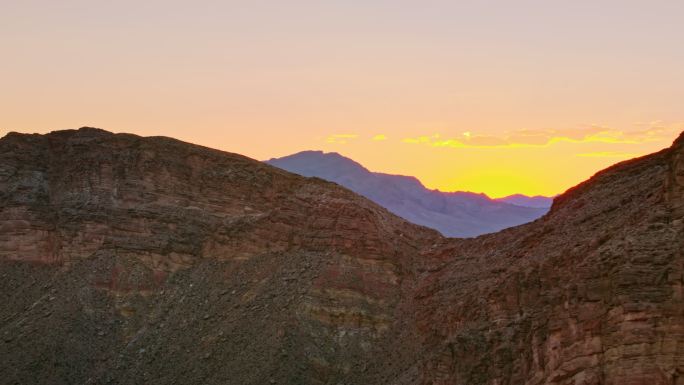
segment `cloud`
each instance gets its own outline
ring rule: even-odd
[[[419,144],[423,143],[426,144],[431,144],[436,143],[436,140],[440,138],[440,134],[433,134],[435,135],[427,136],[421,136],[414,138],[406,138],[401,141],[406,142],[404,143]]]
[[[574,155],[580,157],[592,157],[613,158],[632,158],[637,156],[640,154],[634,153],[621,152],[611,151],[605,151],[601,152],[579,153]]]
[[[358,134],[335,134],[328,137],[327,136],[326,142],[330,143],[339,144],[346,144],[350,141],[355,139],[358,138]]]
[[[402,140],[406,143],[428,145],[436,147],[471,148],[513,148],[546,147],[559,142],[582,143],[596,142],[605,143],[636,144],[657,141],[668,140],[672,138],[672,134],[681,130],[684,126],[680,125],[665,126],[656,122],[645,128],[629,131],[622,131],[600,126],[593,126],[585,128],[559,130],[555,129],[533,130],[526,129],[513,131],[503,135],[482,135],[467,131],[456,137],[442,139],[439,134],[406,138]]]
[[[372,137],[373,142],[374,141],[383,141],[388,139],[386,135],[382,134],[379,134]]]

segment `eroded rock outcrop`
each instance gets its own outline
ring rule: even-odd
[[[0,304],[0,383],[19,384],[92,383],[321,384],[684,384],[684,227],[684,141],[681,137],[670,149],[611,167],[557,198],[549,214],[533,223],[472,239],[445,239],[432,230],[409,224],[372,203],[332,183],[297,176],[246,158],[161,137],[147,138],[86,128],[43,135],[10,134],[0,140]]]

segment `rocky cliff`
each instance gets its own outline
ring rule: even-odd
[[[684,138],[660,153],[615,165],[557,198],[549,214],[532,223],[472,239],[448,239],[431,230],[408,223],[345,188],[317,179],[300,177],[247,158],[160,137],[145,138],[84,128],[42,135],[8,134],[0,144],[0,383],[15,384],[498,384],[631,384],[684,384],[684,227]]]

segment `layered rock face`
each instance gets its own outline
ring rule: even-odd
[[[0,140],[0,374],[0,384],[89,384],[557,384],[684,384],[684,227],[684,138],[658,154],[616,165],[556,199],[550,213],[533,223],[473,239],[445,239],[434,231],[407,223],[367,200],[330,182],[297,176],[247,158],[159,137],[147,138],[86,128],[41,135],[10,134]]]

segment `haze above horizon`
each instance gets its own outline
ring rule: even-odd
[[[415,176],[431,189],[481,192],[495,198],[516,193],[551,196],[558,194],[611,164],[666,148],[684,128],[684,85],[683,2],[611,0],[566,2],[399,1],[257,2],[180,1],[114,2],[28,0],[0,4],[1,86],[0,137],[9,131],[42,132],[90,125],[116,132],[169,136],[263,160],[307,150],[335,151],[354,159],[373,171]]]

